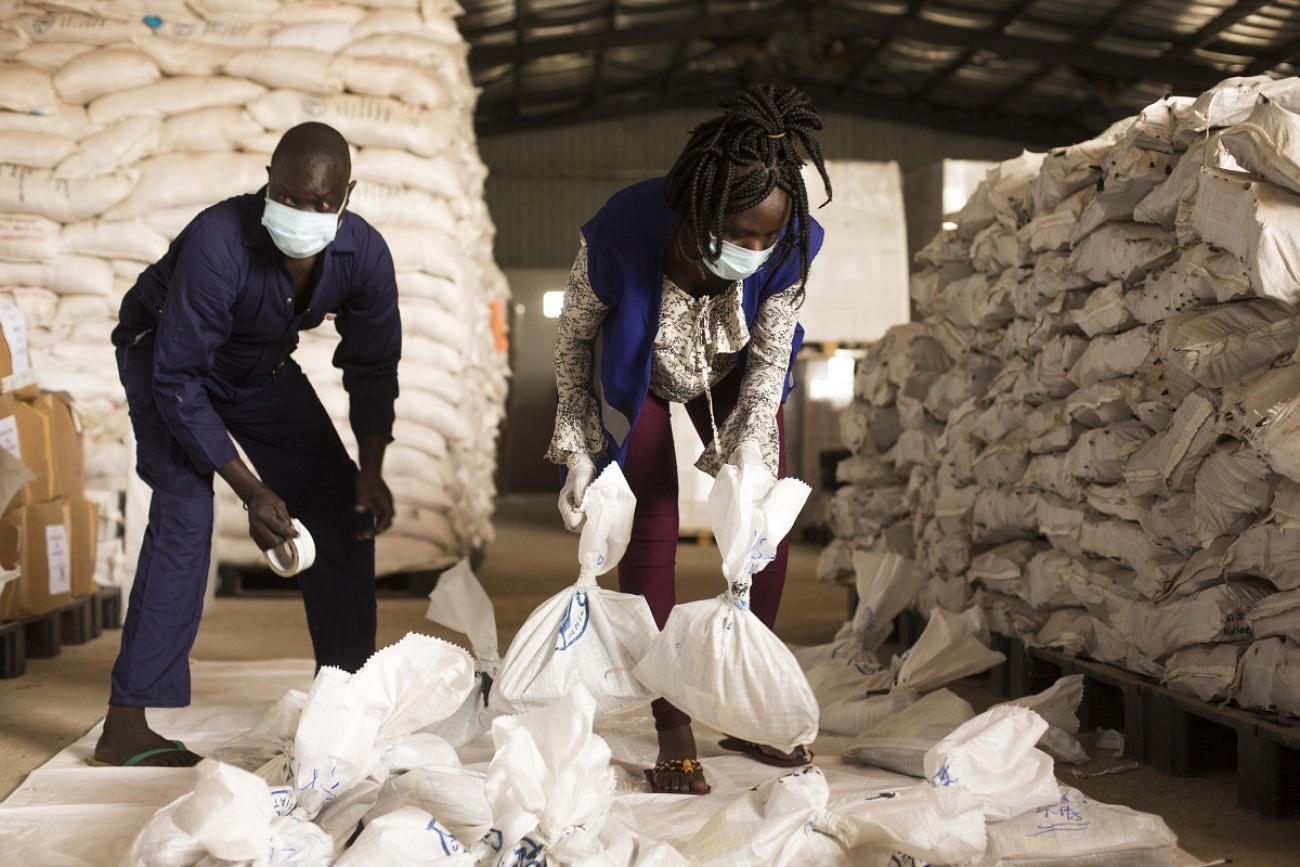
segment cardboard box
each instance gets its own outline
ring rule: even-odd
[[[14,500],[14,504],[24,506],[54,500],[57,495],[51,448],[50,416],[37,410],[32,404],[17,399],[11,394],[0,394],[0,446],[19,458],[37,477],[22,489]]]
[[[15,582],[17,588],[14,615],[18,617],[39,616],[72,602],[72,568],[71,523],[68,505],[63,500],[14,509],[0,521],[0,558],[16,550],[21,577]]]
[[[0,570],[7,572],[18,568],[18,546],[17,533],[7,533],[4,525],[0,523]],[[16,617],[16,605],[18,589],[18,580],[6,581],[0,592],[0,624]]]
[[[98,532],[98,510],[95,503],[81,498],[68,500],[71,543],[71,575],[72,593],[75,599],[89,595],[95,591],[95,572],[97,556]]]
[[[52,479],[50,499],[62,498],[70,501],[83,498],[85,490],[85,465],[83,428],[72,398],[64,392],[46,392],[33,402],[34,408],[46,418],[49,437],[48,449],[51,457]]]
[[[13,372],[13,366],[10,348],[7,340],[4,335],[3,329],[0,329],[0,380],[12,376]]]
[[[0,390],[13,393],[24,399],[33,399],[40,394],[31,365],[28,346],[26,318],[9,295],[0,295],[0,341],[3,345],[3,350],[0,354]]]

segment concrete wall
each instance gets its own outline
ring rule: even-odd
[[[496,260],[505,268],[566,267],[571,264],[579,226],[614,192],[631,182],[662,174],[672,165],[693,126],[711,115],[707,112],[675,112],[643,117],[481,138],[480,151],[490,170],[486,197],[497,228]],[[898,162],[903,174],[945,158],[1003,160],[1019,154],[1021,147],[1013,142],[958,135],[847,116],[830,115],[820,139],[826,158]]]

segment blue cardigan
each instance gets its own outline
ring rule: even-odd
[[[642,181],[615,194],[581,229],[588,248],[588,271],[592,290],[609,309],[596,344],[594,382],[601,409],[607,449],[602,466],[613,460],[623,466],[631,432],[649,390],[654,341],[658,333],[665,268],[664,257],[674,217],[664,195],[664,178]],[[798,256],[792,252],[778,259],[775,255],[759,272],[744,281],[742,304],[748,326],[753,329],[761,303],[795,284],[800,276]],[[797,326],[792,342],[790,362],[782,397],[783,403],[794,385],[793,362],[803,340],[803,326]],[[811,218],[810,259],[819,252],[825,234],[821,226]],[[738,370],[743,373],[748,350],[742,350],[737,359]]]

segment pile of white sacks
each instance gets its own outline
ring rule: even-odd
[[[822,578],[865,581],[886,568],[914,570],[922,583],[917,610],[981,608],[997,632],[1125,667],[1202,698],[1300,715],[1300,228],[1300,79],[1230,79],[1199,97],[1164,99],[1090,141],[998,164],[948,229],[921,251],[912,295],[923,320],[895,328],[871,348],[857,375],[856,400],[843,417],[844,438],[855,455],[843,463],[831,521],[838,540],[822,555]]]
[[[117,515],[132,463],[129,425],[109,337],[122,295],[198,211],[229,196],[256,191],[263,183],[270,152],[285,128],[312,119],[332,124],[354,145],[353,176],[358,182],[349,207],[381,230],[395,258],[405,338],[395,436],[385,467],[399,507],[393,531],[378,544],[380,572],[448,565],[490,538],[496,434],[507,387],[502,308],[508,289],[492,258],[493,228],[482,197],[485,171],[476,150],[471,121],[476,96],[467,71],[467,49],[451,18],[460,12],[454,0],[351,0],[334,3],[246,0],[0,3],[0,275],[28,317],[32,357],[43,387],[74,394],[87,425],[88,485]],[[304,334],[297,357],[350,447],[347,398],[330,360],[337,335],[328,327]],[[218,553],[224,561],[254,563],[259,557],[232,494],[219,484],[220,508]],[[99,581],[124,568],[120,534],[112,532],[104,548]]]
[[[466,566],[449,571],[431,597],[430,616],[469,635],[478,660],[448,642],[414,634],[379,652],[355,675],[322,668],[309,693],[291,692],[268,710],[258,725],[228,742],[199,765],[196,788],[154,814],[121,863],[130,867],[216,867],[220,865],[341,865],[345,867],[662,867],[756,865],[847,867],[930,864],[1071,866],[1098,856],[1127,864],[1163,867],[1192,863],[1159,817],[1095,802],[1056,781],[1050,750],[1072,740],[1048,720],[1070,715],[1069,682],[1039,699],[954,718],[936,735],[933,712],[929,728],[909,734],[933,739],[898,772],[850,775],[837,769],[811,766],[787,773],[771,769],[759,779],[703,797],[645,794],[640,758],[628,752],[636,732],[649,737],[649,715],[601,712],[607,700],[581,685],[520,715],[498,715],[483,702],[483,675],[495,670],[496,640],[490,603]],[[873,757],[880,768],[906,752],[897,744]]]

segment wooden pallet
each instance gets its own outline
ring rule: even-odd
[[[72,646],[84,644],[100,636],[105,629],[119,628],[121,619],[120,592],[119,588],[105,588],[45,614],[11,621],[0,625],[0,679],[16,678],[25,674],[28,659],[51,659],[61,653],[63,646]]]
[[[1017,698],[1043,691],[1063,675],[1082,674],[1085,680],[1084,696],[1079,712],[1082,731],[1103,727],[1122,731],[1125,736],[1124,756],[1150,765],[1171,776],[1184,777],[1220,771],[1236,771],[1237,805],[1267,816],[1282,817],[1300,813],[1300,720],[1208,702],[1173,691],[1149,678],[1115,666],[1070,656],[1055,649],[1025,647],[1021,641],[995,636],[994,648],[1006,654],[1007,662],[991,673],[991,681],[1000,698]],[[911,647],[923,626],[922,619],[908,612],[895,622],[901,648]]]

